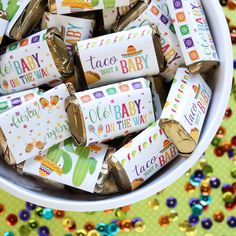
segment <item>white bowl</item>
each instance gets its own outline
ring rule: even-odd
[[[81,194],[69,193],[66,191],[57,191],[44,187],[29,179],[18,175],[8,166],[4,162],[0,163],[0,184],[1,188],[14,195],[20,198],[33,203],[46,207],[70,211],[94,211],[120,207],[126,205],[131,204],[146,198],[162,190],[173,183],[187,171],[191,167],[196,163],[207,148],[221,123],[229,99],[233,75],[232,56],[232,49],[230,36],[224,14],[218,1],[214,0],[202,0],[203,4],[218,51],[221,63],[219,68],[212,77],[208,81],[213,91],[213,95],[210,107],[198,146],[192,155],[187,160],[181,157],[177,158],[155,175],[141,187],[134,192],[107,197],[95,197],[91,194]]]

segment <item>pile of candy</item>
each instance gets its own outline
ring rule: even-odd
[[[219,65],[219,59],[200,0],[188,0],[134,1],[124,0],[84,1],[50,0],[46,3],[42,0],[11,1],[2,4],[2,25],[1,29],[5,28],[3,46],[0,51],[0,127],[0,147],[6,162],[15,168],[19,174],[33,176],[38,181],[59,190],[64,189],[74,192],[85,191],[102,195],[134,190],[164,166],[179,155],[188,157],[196,148],[210,101],[212,92],[206,81]],[[17,40],[9,44],[10,39]]]

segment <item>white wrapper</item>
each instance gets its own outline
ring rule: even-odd
[[[1,62],[0,69],[0,95],[4,95],[21,91],[34,87],[38,87],[40,85],[49,83],[56,80],[60,80],[61,76],[57,69],[48,46],[45,38],[46,30],[44,30],[16,43],[12,44],[7,47],[0,50],[0,58]]]
[[[90,0],[56,0],[56,13],[61,14],[66,14],[76,12],[86,11],[104,9],[109,8],[113,8],[122,6],[126,6],[129,5],[130,1],[128,0],[98,0],[94,1]]]
[[[98,144],[86,147],[77,147],[73,145],[72,139],[67,139],[67,140],[59,144],[52,147],[33,158],[27,160],[24,165],[23,170],[24,172],[28,173],[42,177],[67,185],[80,189],[93,193],[97,180],[102,168],[103,162],[107,152],[108,146],[104,144]]]
[[[211,90],[208,86],[200,74],[191,75],[186,68],[178,68],[177,72],[169,93],[167,100],[161,115],[161,119],[165,119],[172,120],[176,121],[181,124],[185,131],[190,135],[193,140],[197,143],[200,135],[212,94]]]
[[[105,141],[134,132],[144,129],[155,120],[153,108],[151,91],[149,86],[150,82],[142,78],[101,87],[100,88],[92,89],[82,92],[75,93],[83,115],[85,125],[87,141],[87,145],[92,143]]]
[[[153,41],[153,29],[149,26],[145,26],[133,29],[128,31],[124,31],[103,36],[87,40],[81,41],[77,43],[77,48],[87,83],[89,87],[96,87],[107,84],[142,76],[149,76],[158,74],[160,71]],[[96,76],[92,75],[96,73]]]
[[[42,95],[39,95],[19,106],[15,107],[0,115],[0,126],[6,139],[7,144],[17,164],[36,155],[41,151],[43,151],[60,142],[70,137],[71,135],[68,118],[67,114],[64,107],[65,100],[69,95],[66,85],[62,84],[46,92]]]
[[[64,41],[67,47],[68,51],[72,54],[72,46],[78,42],[78,41],[87,39],[92,37],[93,30],[94,26],[94,20],[90,19],[86,19],[75,17],[51,14],[52,13],[45,12],[41,23],[41,30],[46,29],[52,27],[57,27],[61,33],[64,39]]]
[[[5,34],[6,29],[8,24],[8,21],[4,19],[1,19],[0,17],[0,45],[2,41]]]
[[[127,144],[123,147],[113,154],[113,158],[121,164],[127,175],[132,189],[133,190],[140,186],[140,185],[177,156],[178,152],[176,148],[170,140],[166,136],[159,126],[157,121],[152,125],[142,132]]]
[[[165,0],[158,1],[154,0],[148,5],[146,10],[136,19],[127,26],[125,30],[131,29],[135,27],[139,27],[153,23],[157,25],[161,36],[161,44],[163,53],[165,58],[167,62],[167,66],[165,70],[162,74],[168,82],[173,79],[177,69],[179,66],[184,64],[184,60],[179,44],[176,34],[174,32],[174,27],[173,27],[169,13],[168,7]]]
[[[173,22],[183,55],[187,66],[203,61],[219,61],[217,53],[207,21],[204,12],[202,5],[200,0],[167,0],[170,12]]]

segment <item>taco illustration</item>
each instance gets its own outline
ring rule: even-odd
[[[138,179],[134,179],[131,183],[131,186],[133,190],[139,187],[144,181],[144,179],[142,178],[136,178]]]
[[[86,73],[85,71],[85,77],[87,84],[92,84],[100,80],[100,76],[96,73],[91,71],[87,71]]]
[[[192,129],[191,130],[190,135],[197,144],[199,137],[200,133],[198,129],[196,127]]]

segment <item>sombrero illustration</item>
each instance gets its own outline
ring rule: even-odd
[[[172,144],[167,138],[163,143],[164,148],[159,152],[162,153],[166,151]]]
[[[195,94],[195,98],[197,98],[199,94],[201,88],[200,83],[198,86],[194,85],[193,84],[192,88]]]
[[[126,54],[122,54],[122,57],[129,58],[127,57],[131,57],[142,54],[143,50],[141,50],[137,51],[135,47],[133,45],[129,45],[127,49],[127,53]]]

